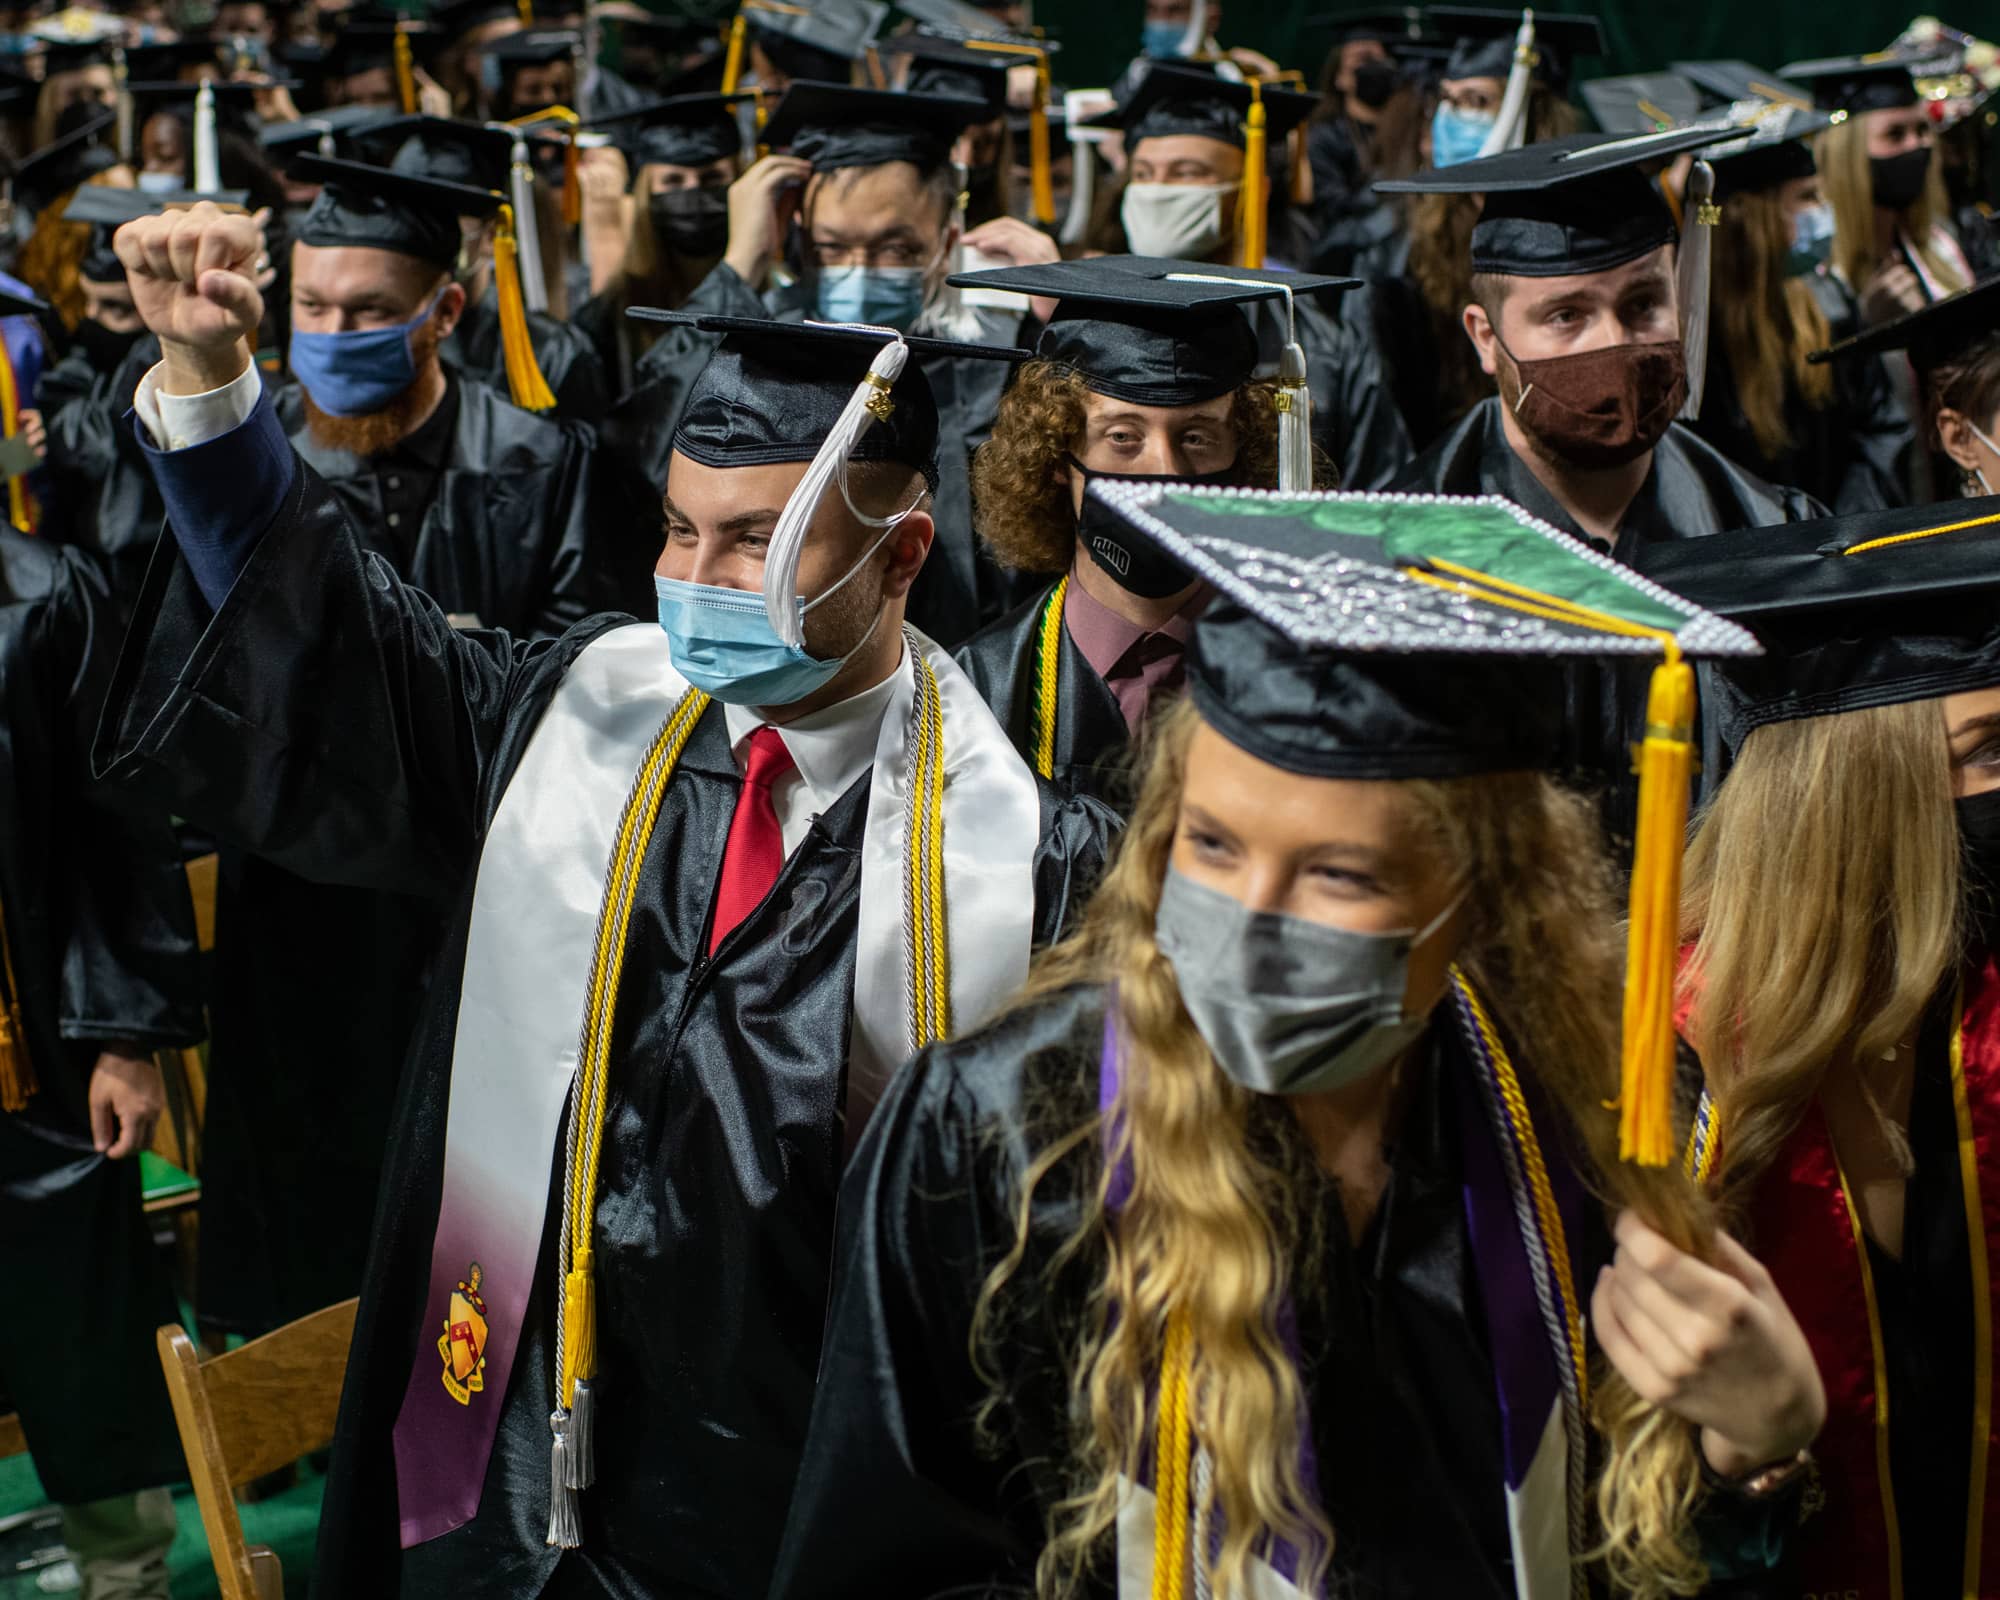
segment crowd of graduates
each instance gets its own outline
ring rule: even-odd
[[[1830,13],[1796,62],[1682,61],[1611,77],[1593,16],[1423,5],[1314,18],[1283,61],[1228,43],[1238,1],[1129,0],[1136,53],[1107,85],[1077,81],[1056,0],[447,0],[423,10],[276,0],[0,7],[0,1278],[0,1412],[15,1411],[87,1600],[163,1600],[182,1457],[153,1336],[186,1312],[211,1350],[359,1295],[310,1588],[315,1596],[1160,1596],[2000,1596],[1992,1465],[2000,1161],[2000,155],[1995,47],[1927,17],[1893,40],[1846,38]],[[199,1240],[176,1283],[143,1212],[138,1162],[166,1108],[162,1053],[205,1052]],[[215,855],[213,945],[201,951],[186,863]]]

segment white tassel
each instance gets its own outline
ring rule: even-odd
[[[1208,0],[1193,0],[1188,28],[1181,41],[1178,54],[1184,58],[1198,57],[1202,54],[1209,30],[1209,13]]]
[[[594,1484],[594,1422],[595,1402],[592,1382],[579,1378],[573,1384],[572,1403],[566,1434],[567,1458],[566,1485],[573,1490],[587,1489]]]
[[[1683,202],[1683,221],[1678,262],[1677,287],[1682,316],[1684,353],[1687,378],[1687,399],[1679,416],[1691,420],[1699,417],[1704,395],[1709,345],[1712,252],[1715,228],[1720,216],[1720,206],[1713,201],[1715,174],[1709,162],[1696,159],[1691,169]]]
[[[205,80],[197,91],[193,123],[193,186],[198,193],[207,194],[219,193],[221,189],[215,119],[214,93],[212,82]]]
[[[1494,125],[1478,152],[1481,158],[1521,147],[1526,141],[1527,123],[1535,60],[1534,11],[1526,9],[1517,33],[1513,61],[1506,83],[1502,103]]]
[[[552,1433],[550,1507],[550,1518],[546,1541],[548,1546],[564,1549],[576,1549],[581,1543],[576,1491],[568,1485],[569,1470],[566,1431],[569,1414],[560,1407],[549,1416]]]
[[[822,499],[837,478],[845,489],[846,465],[853,448],[869,427],[893,405],[889,394],[907,362],[910,350],[894,329],[871,329],[892,336],[873,358],[868,375],[856,388],[781,513],[768,546],[764,570],[764,597],[769,621],[781,640],[794,647],[803,645],[803,626],[797,603],[796,575],[803,544]],[[891,526],[901,518],[883,519],[863,516],[862,520],[873,526]]]
[[[1096,159],[1093,146],[1072,136],[1069,141],[1072,157],[1073,181],[1069,208],[1059,233],[1059,242],[1066,247],[1080,244],[1088,231],[1095,203]]]
[[[1306,357],[1301,345],[1290,341],[1284,348],[1280,361],[1278,404],[1279,491],[1287,493],[1309,493],[1314,487],[1312,419],[1312,397],[1307,377]]]
[[[514,211],[518,270],[521,283],[523,306],[530,312],[547,312],[547,289],[540,254],[539,229],[534,197],[534,174],[525,137],[516,133],[510,160],[510,202]]]

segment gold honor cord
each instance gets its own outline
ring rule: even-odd
[[[1035,681],[1032,705],[1033,765],[1038,777],[1052,779],[1061,635],[1069,578],[1066,574],[1057,584],[1046,602],[1035,632]]]
[[[563,1227],[559,1245],[559,1313],[556,1332],[557,1408],[553,1415],[550,1545],[573,1548],[579,1541],[575,1493],[594,1479],[594,1406],[589,1388],[596,1369],[593,1238],[596,1185],[608,1096],[609,1059],[628,928],[640,871],[668,784],[692,731],[711,701],[707,695],[690,688],[657,733],[636,778],[616,834],[598,921],[566,1141]]]
[[[911,1050],[916,1051],[951,1034],[948,943],[943,856],[943,817],[944,757],[941,698],[935,675],[924,655],[905,639],[915,673],[911,747],[913,754],[906,833],[905,884],[905,933]]]
[[[1992,525],[2000,522],[2000,513],[1928,528],[1890,535],[1866,541],[1847,548],[1840,553],[1847,557],[1879,549],[1921,540],[1943,534]]]

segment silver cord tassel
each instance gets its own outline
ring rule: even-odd
[[[594,1482],[595,1401],[591,1381],[579,1378],[574,1383],[571,1407],[566,1436],[566,1485],[573,1490],[588,1489]]]
[[[580,1533],[577,1494],[567,1481],[569,1476],[567,1438],[568,1412],[559,1406],[549,1417],[552,1435],[550,1497],[550,1518],[546,1541],[547,1546],[573,1550],[580,1545]]]

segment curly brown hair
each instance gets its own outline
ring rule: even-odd
[[[1001,401],[993,434],[973,455],[971,481],[977,532],[997,561],[1010,571],[1056,575],[1069,571],[1073,561],[1076,526],[1067,456],[1083,438],[1090,390],[1076,370],[1039,357],[1026,363]],[[1277,486],[1278,428],[1274,384],[1254,379],[1237,388],[1229,417],[1238,441],[1236,481],[1247,487],[1272,488]]]

